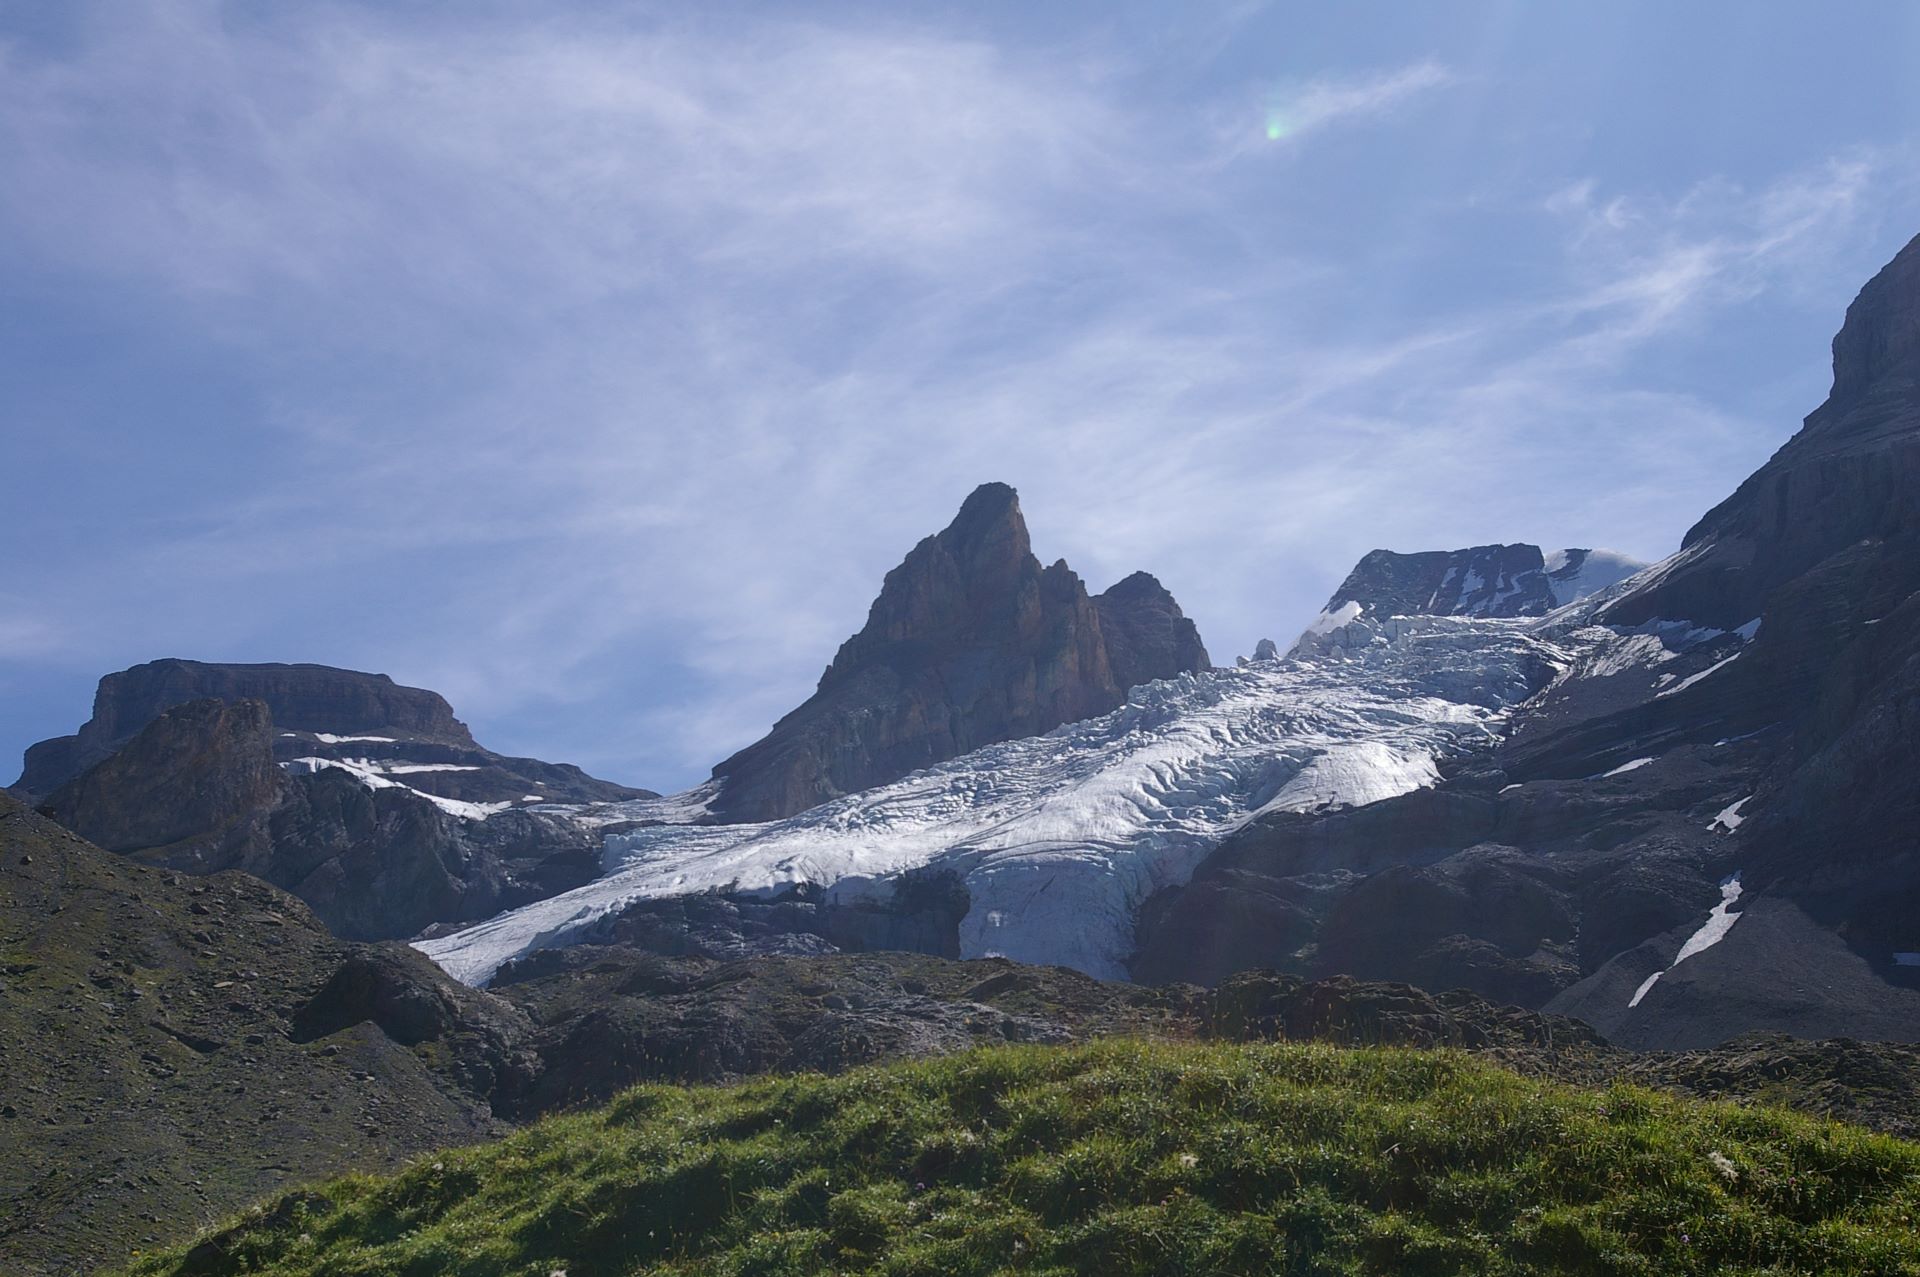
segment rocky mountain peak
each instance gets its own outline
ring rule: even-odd
[[[1192,625],[1157,580],[1139,573],[1096,601],[1064,559],[1043,568],[1034,553],[1015,489],[1001,482],[975,488],[945,530],[921,540],[886,577],[862,629],[841,646],[811,699],[781,720],[765,738],[716,766],[714,775],[725,782],[713,810],[727,820],[762,820],[782,817],[988,744],[1045,731],[1116,708],[1132,684],[1207,666],[1206,654]]]
[[[443,697],[429,690],[398,685],[390,676],[309,664],[222,664],[170,658],[145,663],[102,677],[96,695],[91,729],[109,740],[131,736],[169,707],[208,697],[229,701],[255,699],[265,702],[275,723],[282,728],[335,733],[389,731],[440,737],[470,746],[473,738]]]
[[[1322,632],[1359,617],[1435,615],[1446,616],[1513,617],[1541,615],[1610,586],[1640,570],[1645,564],[1611,551],[1576,548],[1544,552],[1536,545],[1518,543],[1476,546],[1457,550],[1404,553],[1377,548],[1364,556],[1332,596],[1308,632]]]
[[[979,486],[967,497],[949,526],[935,538],[948,548],[957,561],[976,570],[1007,566],[1023,559],[1031,553],[1030,539],[1015,489],[1005,483],[989,482]]]
[[[433,691],[396,684],[389,676],[311,664],[218,664],[167,657],[103,676],[98,685],[91,718],[74,735],[50,739],[29,747],[17,790],[41,798],[114,753],[169,709],[202,699],[264,702],[274,724],[281,729],[347,735],[380,734],[473,749],[476,743],[443,697]]]
[[[1093,600],[1100,617],[1110,663],[1122,688],[1171,677],[1183,672],[1208,669],[1212,664],[1193,621],[1186,617],[1170,592],[1153,575],[1139,570],[1118,582]]]
[[[1892,374],[1911,384],[1920,372],[1920,236],[1916,236],[1864,287],[1847,310],[1845,320],[1833,343],[1834,384],[1830,399],[1840,401],[1866,392],[1882,379]]]
[[[820,681],[822,689],[887,656],[888,650],[904,645],[951,645],[996,628],[1002,613],[1036,592],[1042,570],[1031,550],[1030,537],[1013,487],[991,482],[974,489],[946,529],[919,542],[898,567],[888,573],[862,630],[844,643]]]
[[[1760,617],[1773,590],[1819,565],[1867,542],[1897,561],[1920,521],[1920,237],[1913,239],[1860,290],[1833,342],[1834,386],[1828,399],[1805,419],[1803,428],[1686,534],[1682,551],[1639,588],[1608,606],[1604,620],[1633,626],[1658,617],[1729,630]]]

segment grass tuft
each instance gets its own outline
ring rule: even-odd
[[[439,1153],[389,1178],[348,1176],[249,1213],[193,1248],[145,1258],[129,1271],[139,1277],[256,1273],[306,1277],[396,1277],[448,1273],[485,1277],[786,1277],[832,1273],[919,1277],[1009,1273],[1151,1277],[1193,1274],[1851,1274],[1920,1276],[1920,1145],[1786,1112],[1700,1103],[1624,1086],[1588,1091],[1523,1078],[1458,1053],[1287,1044],[1228,1046],[1113,1041],[1072,1048],[998,1048],[930,1061],[716,1087],[642,1086],[600,1110],[543,1121],[498,1144]]]

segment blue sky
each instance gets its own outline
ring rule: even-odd
[[[484,743],[662,789],[685,786],[804,697],[895,561],[985,479],[1016,484],[1042,558],[1066,557],[1096,591],[1138,567],[1156,572],[1197,619],[1216,660],[1295,634],[1361,553],[1519,539],[1656,556],[1788,436],[1827,389],[1826,346],[1852,293],[1920,227],[1920,7],[1898,4],[420,4],[75,3],[0,10],[0,758],[79,724],[99,674],[156,656],[333,662],[444,691]]]

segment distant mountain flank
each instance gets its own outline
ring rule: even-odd
[[[1401,553],[1378,548],[1363,557],[1326,604],[1307,632],[1321,633],[1359,617],[1426,616],[1536,617],[1601,591],[1645,568],[1646,564],[1608,550],[1568,549],[1546,552],[1531,544],[1482,545],[1453,551]]]
[[[1132,685],[1209,667],[1207,652],[1194,625],[1156,579],[1142,571],[1093,597],[1063,559],[1043,568],[1034,554],[1015,490],[1002,483],[988,483],[971,493],[948,528],[921,541],[886,577],[863,628],[840,647],[811,698],[779,721],[766,737],[715,766],[719,790],[709,810],[727,822],[776,820],[997,742],[1036,734],[1113,709]]]
[[[18,790],[63,824],[111,850],[193,874],[241,868],[300,896],[339,935],[361,939],[406,938],[433,924],[472,920],[580,884],[599,872],[597,838],[571,820],[540,809],[548,804],[656,798],[654,794],[592,778],[574,766],[498,755],[479,746],[438,693],[396,685],[389,677],[316,665],[222,665],[169,658],[103,677],[92,717],[76,734],[32,746]]]
[[[45,740],[27,748],[23,773],[12,789],[36,802],[118,751],[167,710],[198,700],[263,702],[276,729],[275,756],[284,762],[308,757],[344,766],[354,760],[372,760],[363,771],[410,767],[408,786],[426,794],[471,802],[520,802],[531,792],[569,801],[605,801],[654,795],[650,792],[598,780],[572,766],[503,756],[482,748],[439,693],[397,684],[388,676],[312,664],[255,664],[209,663],[169,657],[103,676],[96,692],[92,717],[73,735]]]

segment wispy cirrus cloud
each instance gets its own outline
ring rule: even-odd
[[[578,760],[642,784],[689,782],[804,696],[892,563],[984,479],[1018,484],[1042,556],[1066,556],[1096,589],[1141,566],[1171,585],[1223,659],[1307,617],[1355,556],[1372,546],[1629,533],[1628,550],[1655,551],[1688,520],[1674,497],[1728,485],[1776,436],[1687,386],[1632,387],[1621,375],[1636,354],[1772,287],[1863,218],[1884,166],[1808,172],[1751,190],[1709,183],[1668,201],[1591,182],[1532,209],[1541,265],[1505,293],[1408,300],[1298,209],[1322,140],[1363,119],[1419,131],[1415,102],[1441,108],[1473,85],[1438,61],[1298,78],[1279,97],[1287,164],[1221,163],[1215,112],[1260,92],[1238,82],[1171,111],[1122,66],[934,26],[732,14],[664,20],[581,10],[543,21],[332,5],[261,11],[202,2],[131,13],[100,5],[71,49],[7,48],[0,73],[0,273],[62,269],[69,288],[158,315],[132,353],[190,371],[157,375],[134,413],[61,428],[96,432],[89,480],[125,471],[103,539],[47,503],[48,553],[18,569],[64,659],[87,674],[156,655],[331,660],[440,688],[496,747]],[[242,462],[172,399],[209,365],[234,376]],[[181,452],[194,463],[174,486],[143,482],[139,467]],[[1243,114],[1232,145],[1265,146]],[[89,513],[105,503],[77,490],[57,497]],[[1390,159],[1343,150],[1346,168]]]

